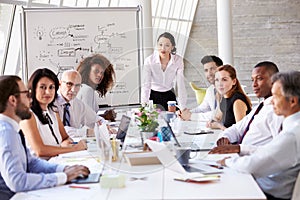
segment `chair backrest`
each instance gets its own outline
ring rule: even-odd
[[[196,86],[193,82],[190,82],[190,85],[194,92],[195,92],[196,98],[198,104],[201,104],[203,100],[206,93],[206,89],[204,88],[200,88]]]
[[[298,177],[295,183],[293,193],[292,200],[299,200],[300,198],[300,173],[299,171]]]

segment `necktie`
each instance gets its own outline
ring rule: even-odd
[[[255,112],[248,123],[248,124],[245,129],[243,134],[239,142],[239,144],[241,144],[244,137],[248,131],[251,124],[255,116],[256,115],[257,115],[263,106],[263,102],[261,102],[257,108]]]
[[[45,117],[47,120],[47,122],[48,124],[53,137],[54,137],[55,140],[58,145],[59,143],[59,142],[54,132],[52,125],[53,123],[49,115],[48,114],[47,112],[45,115]]]
[[[216,110],[217,106],[217,92],[215,87],[214,90],[215,100],[214,104],[215,103],[214,107]]]
[[[70,126],[70,113],[69,111],[70,103],[65,103],[64,106],[63,121],[64,126]]]
[[[281,123],[278,133],[280,133],[282,130],[283,128]]]
[[[28,165],[28,161],[26,147],[25,137],[24,136],[22,130],[20,130],[19,133],[21,139],[22,145],[25,151],[26,159],[26,171],[27,173],[29,168]]]

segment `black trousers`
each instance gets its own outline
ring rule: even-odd
[[[269,194],[265,193],[264,192],[265,196],[266,194],[267,200],[289,200],[291,199],[287,199],[277,198]]]
[[[157,106],[157,107],[163,110],[167,111],[168,109],[167,101],[176,101],[176,95],[175,95],[173,90],[171,90],[164,92],[160,92],[152,90],[151,91],[150,96],[150,100],[153,100],[153,103],[158,105]]]

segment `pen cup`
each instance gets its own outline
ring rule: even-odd
[[[113,139],[109,142],[111,142],[112,152],[112,161],[118,161],[119,159],[119,152],[120,144],[120,140],[116,139]]]
[[[177,147],[176,150],[176,157],[180,164],[184,166],[188,165],[189,163],[190,154],[191,150],[191,147]]]
[[[171,139],[171,135],[172,137],[170,129],[168,128],[170,127],[164,126],[162,127],[161,128],[162,140],[165,141],[170,141]]]

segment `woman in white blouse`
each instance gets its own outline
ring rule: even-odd
[[[91,107],[96,113],[99,109],[96,94],[100,97],[105,97],[106,94],[113,86],[115,78],[115,72],[112,65],[108,59],[104,56],[100,54],[95,54],[88,57],[83,60],[78,67],[77,70],[81,75],[82,79],[82,87],[77,94],[77,98],[81,100]],[[108,110],[105,114],[101,116],[108,120],[114,120],[116,113],[112,110]]]
[[[151,55],[145,59],[143,71],[143,80],[141,98],[142,102],[147,102],[152,99],[154,104],[160,105],[166,110],[168,109],[167,102],[170,101],[176,101],[176,96],[174,93],[174,89],[175,83],[177,83],[178,93],[178,103],[181,109],[185,109],[186,105],[187,96],[184,81],[184,66],[182,57],[176,54],[176,45],[175,40],[172,34],[165,32],[158,37],[157,44],[157,50]]]
[[[73,144],[73,140],[68,136],[65,130],[62,122],[57,111],[55,110],[54,101],[57,96],[57,91],[59,86],[59,82],[57,76],[50,70],[46,68],[38,69],[34,72],[30,78],[28,83],[28,87],[32,93],[31,97],[32,99],[31,109],[33,113],[30,119],[21,121],[20,127],[24,134],[30,148],[36,156],[46,159],[50,157],[55,156],[62,153],[84,150],[87,148],[85,141],[81,140],[77,144]]]

